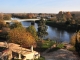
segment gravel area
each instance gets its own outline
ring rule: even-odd
[[[79,57],[74,54],[73,53],[73,52],[63,49],[59,49],[59,50],[53,52],[42,54],[43,57],[45,57],[45,60],[80,60]]]

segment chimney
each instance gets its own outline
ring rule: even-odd
[[[31,52],[33,52],[33,44],[31,47]]]
[[[19,53],[19,59],[21,59],[21,53]]]

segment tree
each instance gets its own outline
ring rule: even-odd
[[[57,19],[60,21],[66,22],[64,21],[68,20],[71,20],[72,16],[70,12],[64,12],[60,11],[57,15]]]
[[[75,44],[75,48],[76,52],[78,52],[79,57],[80,55],[80,30],[79,30],[76,35],[76,39],[74,40],[76,40]]]
[[[22,24],[19,22],[14,22],[14,23],[10,25],[10,27],[11,29],[19,27],[22,27]]]
[[[62,19],[65,23],[67,21],[66,17],[66,13],[64,11]]]
[[[76,24],[76,21],[75,20],[71,20],[71,24]]]
[[[2,20],[0,20],[0,28],[1,30],[3,26],[4,27],[6,25],[4,21]]]
[[[4,14],[3,17],[4,20],[10,20],[11,19],[11,15],[9,14]]]
[[[30,46],[35,44],[36,42],[35,43],[35,38],[27,31],[25,30],[27,29],[20,27],[22,28],[18,27],[20,28],[15,28],[9,31],[8,36],[9,40],[8,41],[10,42],[19,44],[24,47],[30,47]]]
[[[0,14],[0,20],[3,20],[3,15],[5,14],[1,13]]]
[[[71,20],[72,16],[70,12],[66,12],[66,19]]]
[[[72,18],[75,19],[76,17],[76,15],[74,14],[72,14]]]
[[[37,41],[38,39],[38,38],[36,30],[34,26],[32,25],[27,28],[27,29],[33,36]]]
[[[78,18],[79,19],[75,22],[79,25],[80,23],[80,18]]]
[[[32,19],[34,16],[34,14],[30,13],[28,15],[27,13],[27,18],[30,19]]]
[[[73,46],[74,44],[75,46],[76,40],[80,43],[80,30],[73,35],[72,36],[70,42]]]
[[[7,32],[11,29],[9,29],[7,24],[5,24],[4,20],[0,20],[0,39],[6,40],[7,38],[8,33]]]
[[[42,17],[38,24],[38,37],[41,38],[45,37],[45,35],[49,34],[46,32],[47,28],[47,25],[46,27],[45,22],[46,22]]]
[[[76,33],[73,35],[72,36],[70,42],[72,45],[75,45],[76,41]]]
[[[61,10],[57,15],[57,19],[60,20],[61,20],[63,16],[63,12]]]

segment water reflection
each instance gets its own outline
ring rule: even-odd
[[[48,31],[48,35],[44,38],[49,38],[53,40],[56,40],[66,42],[70,42],[70,39],[73,34],[73,33],[65,31],[66,30],[59,30],[59,29],[48,26],[47,33]],[[31,23],[29,22],[21,22],[24,27],[27,27],[31,25]],[[36,23],[35,22],[35,25],[36,31],[38,27]]]

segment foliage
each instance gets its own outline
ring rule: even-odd
[[[50,48],[54,43],[55,45],[55,41],[45,40],[40,40],[42,41],[38,41],[38,46],[39,46],[42,48]],[[40,44],[41,45],[39,45],[39,44]]]
[[[64,46],[64,44],[60,43],[61,44],[57,44],[57,48],[63,48]]]
[[[3,20],[3,13],[0,13],[0,20]]]
[[[76,33],[73,35],[72,36],[70,42],[72,45],[75,45],[76,41]]]
[[[75,51],[74,50],[79,53],[78,54],[80,57],[80,29],[78,32],[74,34],[71,38],[73,38],[71,40],[71,44],[76,48],[69,49],[71,50]]]
[[[11,15],[9,14],[4,14],[3,16],[3,20],[10,20],[11,19]]]
[[[35,17],[33,13],[26,13],[28,14],[24,13],[20,13],[18,14],[12,14],[12,17],[16,17],[22,19],[31,19]]]
[[[57,15],[57,19],[60,20],[66,21],[67,20],[71,20],[72,16],[70,12],[64,12],[60,11]]]
[[[10,20],[11,19],[11,15],[10,14],[6,14],[0,13],[0,20]]]
[[[27,13],[27,18],[30,19],[32,19],[34,16],[34,14],[29,13],[28,15]]]
[[[9,25],[5,24],[4,20],[0,20],[0,32],[1,30],[0,35],[0,39],[6,40],[7,38],[8,33],[7,33],[9,29],[8,30],[8,26]]]
[[[80,55],[80,30],[79,30],[76,35],[75,43],[74,47],[75,47],[76,52],[78,52],[79,57]]]
[[[3,41],[7,40],[7,38],[8,32],[0,32],[0,39],[4,40]]]
[[[42,43],[42,48],[49,48],[56,42],[52,41],[44,41],[43,45]]]
[[[21,27],[22,28],[19,27],[17,28],[15,28],[11,30],[10,31],[8,35],[9,39],[9,42],[11,42],[19,44],[25,47],[30,47],[30,46],[35,44],[36,42],[35,43],[35,38],[28,32],[26,32],[26,29]]]
[[[75,51],[75,47],[73,47],[71,48],[67,49],[70,51]]]
[[[14,22],[14,23],[10,25],[10,27],[11,29],[19,27],[22,27],[22,24],[19,22]]]
[[[38,37],[40,38],[42,38],[49,33],[46,32],[47,28],[47,25],[46,27],[45,22],[46,22],[42,17],[38,24]]]
[[[73,17],[72,16],[70,12],[66,12],[66,19],[70,19],[69,20]]]
[[[61,20],[63,12],[62,11],[58,11],[60,12],[57,14],[57,19],[60,20]]]
[[[78,52],[79,57],[80,55],[80,40],[79,42],[76,38],[75,48],[76,52]]]
[[[5,24],[3,20],[0,20],[0,28],[1,30],[3,26],[4,28]]]
[[[80,29],[80,25],[74,24],[77,22],[73,21],[71,24],[71,21],[65,21],[64,23],[60,22],[55,21],[57,22],[51,21],[46,21],[46,24],[52,27],[57,27],[58,29],[70,31],[73,32],[71,31],[75,32],[75,31]]]
[[[32,25],[28,27],[27,30],[28,31],[32,34],[35,39],[38,40],[38,38],[36,30],[34,26]]]

